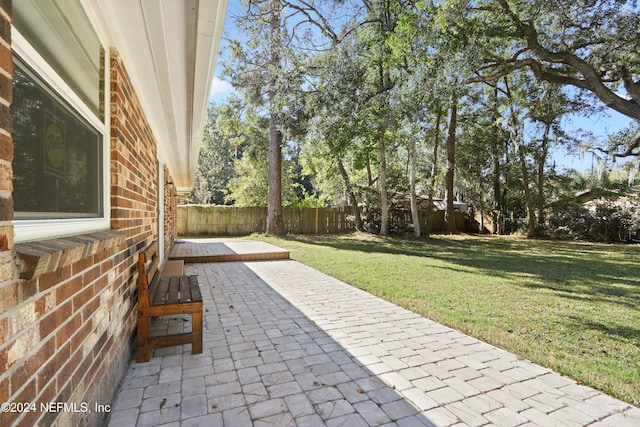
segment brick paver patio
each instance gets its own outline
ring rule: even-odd
[[[640,409],[591,389],[511,354],[405,310],[294,261],[272,261],[267,262],[188,264],[187,274],[198,274],[205,303],[204,354],[190,355],[190,345],[156,350],[150,362],[140,364],[132,362],[114,403],[109,425],[114,427],[135,426],[375,426],[480,426],[489,425],[512,426],[640,426]],[[161,328],[183,328],[184,318],[157,324]]]

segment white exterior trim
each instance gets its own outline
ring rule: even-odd
[[[208,103],[208,99],[227,6],[227,0],[151,0],[84,0],[102,17],[97,21],[104,23],[108,36],[122,59],[158,144],[158,157],[167,167],[179,192],[190,191],[193,185]]]
[[[71,219],[19,220],[13,220],[15,243],[43,239],[110,229],[110,158],[109,127],[105,124],[110,122],[109,107],[105,105],[105,122],[101,121],[84,103],[64,81],[15,28],[12,28],[12,49],[36,72],[41,76],[53,90],[92,126],[102,135],[102,200],[103,216],[99,218]],[[105,103],[109,101],[109,76],[108,67],[105,65]],[[108,61],[108,55],[105,55],[105,61]]]
[[[164,187],[165,178],[164,171],[164,165],[160,162],[158,162],[158,230],[159,252],[159,258],[162,263],[165,259],[165,229],[164,225],[165,213],[165,205],[164,200],[165,196]]]

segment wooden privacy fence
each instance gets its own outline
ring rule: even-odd
[[[214,235],[245,235],[264,232],[266,228],[267,208],[250,207],[187,205],[180,205],[177,211],[178,234],[182,236]],[[324,208],[283,208],[283,218],[286,233],[297,234],[331,234],[348,232],[355,230],[351,206]],[[395,229],[412,231],[411,213],[407,210],[395,211],[389,222],[396,225]],[[444,211],[436,211],[432,213],[430,231],[441,231],[445,228]],[[468,224],[463,213],[455,212],[455,220],[457,229],[464,232],[467,228]],[[425,228],[427,210],[419,209],[420,222]]]
[[[183,236],[210,235],[247,235],[255,232],[262,233],[266,228],[267,209],[258,207],[208,206],[196,205],[183,205],[178,207],[178,234]],[[351,206],[331,208],[283,208],[283,218],[286,233],[299,234],[329,234],[347,232],[355,229],[351,217]]]

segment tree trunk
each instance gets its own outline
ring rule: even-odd
[[[357,231],[362,231],[362,221],[360,211],[355,193],[351,184],[349,176],[343,164],[341,159],[337,159],[338,168],[341,175],[345,184],[346,189],[349,197],[350,202],[354,210],[355,221],[355,227]]]
[[[454,100],[451,110],[450,120],[447,141],[447,159],[446,182],[446,193],[445,197],[446,201],[445,221],[446,233],[455,233],[456,231],[455,217],[453,204],[454,198],[454,180],[455,158],[456,129],[457,123],[457,100]]]
[[[381,213],[381,225],[380,234],[384,236],[388,235],[389,231],[389,203],[387,191],[386,180],[387,165],[386,162],[386,152],[385,131],[383,127],[380,132],[378,143],[379,171],[378,179]]]
[[[282,159],[281,146],[282,134],[274,125],[275,120],[271,118],[269,156],[268,185],[268,197],[267,220],[266,234],[284,235],[284,226],[282,214],[282,195],[281,186],[282,182],[281,171]]]
[[[480,215],[480,227],[479,232],[480,234],[484,234],[484,216],[485,212],[484,207],[484,186],[482,180],[481,180],[479,184],[480,199],[479,203]]]
[[[501,175],[501,169],[500,156],[496,149],[494,150],[493,161],[493,191],[494,201],[495,205],[492,214],[492,223],[493,221],[492,230],[492,234],[499,234],[498,219],[499,213],[503,211],[502,196]]]
[[[545,182],[545,173],[544,168],[549,148],[549,136],[551,128],[551,124],[545,124],[545,131],[543,136],[542,145],[540,152],[538,166],[538,178],[537,176],[538,183],[537,206],[537,222],[540,227],[544,226],[545,220],[544,214],[545,202],[544,188]]]
[[[497,84],[493,91],[492,114],[492,122],[495,124],[492,126],[493,142],[492,147],[493,169],[493,190],[494,204],[492,212],[492,234],[500,234],[500,230],[499,223],[501,214],[504,210],[502,192],[501,174],[502,168],[501,160],[502,154],[506,151],[506,147],[496,124],[499,118],[498,107],[498,90]]]
[[[372,171],[371,168],[371,159],[370,159],[368,151],[365,153],[366,159],[367,180],[369,188],[370,187],[372,187],[375,181],[373,177]]]
[[[281,7],[279,0],[271,0],[270,33],[270,47],[271,51],[270,62],[276,71],[270,71],[274,74],[270,77],[269,92],[269,103],[270,121],[268,167],[268,189],[266,234],[284,235],[284,226],[282,214],[282,134],[278,128],[278,117],[275,99],[277,91],[277,72],[281,67],[279,50],[281,42],[280,33],[281,19],[280,15]]]
[[[433,197],[435,190],[435,183],[437,168],[438,149],[440,142],[439,140],[440,136],[440,127],[442,115],[442,110],[438,107],[436,114],[436,119],[434,141],[432,161],[432,167],[429,179],[429,198],[425,231],[425,237],[429,237],[431,227],[433,208]]]
[[[516,114],[512,106],[512,110],[509,118],[511,138],[515,143],[517,147],[516,151],[516,155],[520,164],[521,169],[527,214],[527,237],[534,237],[536,233],[535,228],[535,211],[530,186],[529,172],[526,159],[526,155],[524,143],[522,142],[519,130],[520,128]]]
[[[527,209],[527,237],[535,237],[536,233],[535,222],[535,214],[531,192],[529,184],[529,172],[527,166],[524,145],[520,144],[518,147],[518,153],[522,174],[525,197],[525,201]]]
[[[416,192],[416,179],[417,157],[417,142],[414,137],[411,142],[411,146],[409,151],[410,157],[410,186],[411,208],[412,219],[414,230],[414,235],[417,239],[421,237],[421,233]]]

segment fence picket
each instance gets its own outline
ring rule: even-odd
[[[263,207],[243,207],[225,206],[179,205],[177,211],[177,218],[178,234],[182,236],[214,235],[247,235],[253,233],[260,233],[265,232],[267,209]],[[283,208],[283,218],[285,222],[285,232],[295,234],[331,234],[348,232],[355,230],[354,222],[348,218],[352,213],[352,208],[348,206],[329,208]],[[444,212],[437,211],[432,213],[430,231],[439,231],[444,229]],[[407,226],[411,225],[411,214],[404,212],[391,219],[390,223],[396,223]],[[456,224],[460,227],[466,227],[465,217],[462,213],[456,212]],[[420,210],[419,215],[421,224],[426,224],[426,210]]]

